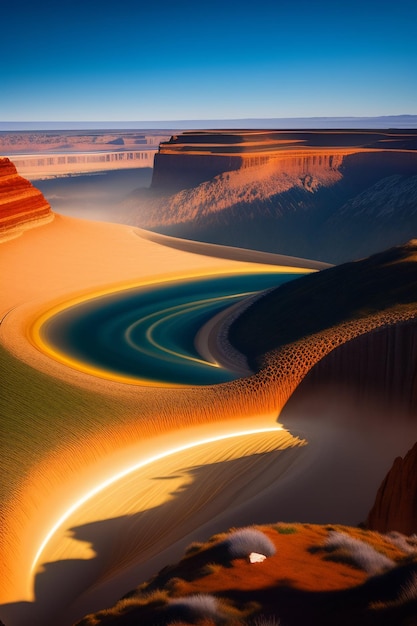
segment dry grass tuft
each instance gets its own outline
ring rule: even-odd
[[[370,575],[375,575],[387,570],[392,569],[396,563],[377,550],[368,543],[350,536],[347,534],[331,530],[325,542],[325,550],[332,554],[331,558],[334,560],[352,564],[353,566],[363,570]]]
[[[275,546],[273,543],[264,533],[257,529],[249,527],[233,531],[223,543],[228,552],[229,556],[233,559],[243,558],[247,558],[250,553],[254,552],[262,554],[266,556],[271,556],[275,554],[276,550]]]
[[[410,537],[396,531],[392,531],[383,535],[388,541],[401,550],[407,554],[417,554],[417,539],[410,535]]]
[[[411,576],[409,580],[406,584],[402,586],[400,594],[398,600],[400,604],[404,604],[413,601],[417,601],[417,572],[414,572]]]
[[[169,600],[169,613],[174,612],[177,618],[188,620],[191,619],[197,619],[201,617],[211,619],[215,621],[222,620],[226,617],[222,609],[219,600],[214,596],[210,594],[197,594],[186,597],[175,598]]]
[[[195,554],[199,552],[204,548],[204,544],[201,542],[192,542],[187,548],[184,555],[189,556]]]

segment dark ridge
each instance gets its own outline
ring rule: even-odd
[[[269,351],[319,332],[348,320],[359,319],[398,305],[412,303],[417,300],[417,263],[410,257],[417,254],[417,239],[409,243],[372,256],[364,260],[348,263],[297,279],[266,294],[242,313],[240,317],[234,321],[229,330],[229,339],[232,345],[252,360]]]

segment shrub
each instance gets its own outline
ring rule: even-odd
[[[207,618],[215,621],[224,619],[224,615],[220,607],[219,600],[215,597],[209,594],[197,594],[193,595],[171,599],[169,601],[169,613],[174,614],[176,619],[191,620],[195,620],[201,618]]]
[[[250,553],[254,552],[268,556],[272,556],[276,551],[275,545],[273,543],[263,532],[254,528],[243,528],[232,532],[222,543],[226,548],[231,559],[240,558],[247,558]]]
[[[208,563],[202,567],[199,572],[201,577],[209,576],[217,573],[222,570],[222,565],[221,565],[217,563]]]
[[[417,545],[413,542],[411,538],[404,535],[396,531],[392,531],[384,535],[387,540],[398,548],[404,552],[408,554],[417,554]]]
[[[414,572],[407,583],[401,587],[401,592],[399,598],[399,603],[403,604],[417,600],[417,572]]]
[[[416,603],[417,599],[417,572],[412,572],[408,580],[400,586],[398,594],[395,599],[387,601],[382,600],[371,603],[370,607],[374,610],[381,611],[390,608],[395,608],[402,607],[410,603]]]
[[[341,553],[335,555],[335,559],[350,563],[355,566],[365,571],[370,575],[374,575],[395,566],[393,561],[376,550],[369,544],[339,531],[330,531],[325,543],[326,550],[331,552],[336,551],[341,551]]]
[[[195,554],[201,551],[204,546],[204,544],[200,542],[192,542],[187,548],[184,555],[189,556]]]

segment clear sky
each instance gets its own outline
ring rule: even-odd
[[[374,1],[360,0],[259,0],[234,2],[229,0],[152,0],[148,2],[123,0],[4,0],[0,12],[0,121],[116,121],[329,116],[366,116],[417,113],[417,0]]]

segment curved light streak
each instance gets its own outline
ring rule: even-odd
[[[204,308],[210,304],[249,296],[256,292],[251,291],[199,300],[166,308],[150,314],[137,320],[126,329],[124,336],[127,343],[133,348],[141,352],[152,356],[152,352],[134,342],[131,337],[132,333],[138,327],[154,317],[165,316],[152,323],[147,329],[145,335],[148,342],[159,351],[181,359],[213,367],[220,367],[217,363],[213,363],[202,359],[169,349],[156,341],[153,336],[153,331],[162,324],[175,317]]]
[[[270,432],[276,432],[282,430],[283,426],[276,426],[235,432],[211,437],[185,444],[169,450],[160,453],[124,469],[101,483],[89,491],[72,505],[56,522],[46,535],[36,553],[30,569],[30,576],[33,576],[41,556],[47,545],[55,534],[70,517],[75,512],[88,501],[108,487],[112,485],[119,480],[138,470],[155,462],[178,453],[203,445],[233,438]]]

